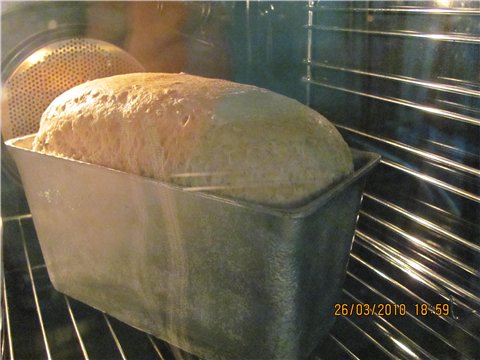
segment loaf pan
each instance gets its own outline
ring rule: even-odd
[[[18,166],[51,281],[57,290],[107,313],[126,323],[151,334],[200,357],[211,359],[298,359],[307,357],[333,324],[334,303],[338,301],[343,284],[366,175],[380,159],[376,154],[354,151],[355,173],[305,205],[292,209],[279,209],[193,192],[151,179],[95,165],[38,153],[30,150],[33,135],[25,137],[9,140],[7,144]]]

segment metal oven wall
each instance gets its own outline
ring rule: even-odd
[[[142,59],[149,70],[185,71],[207,76],[215,76],[265,87],[295,98],[313,107],[335,123],[351,146],[380,153],[383,162],[368,179],[342,298],[338,302],[340,315],[329,336],[316,350],[314,358],[480,358],[480,306],[479,150],[480,138],[480,10],[478,2],[439,0],[428,2],[241,2],[149,3],[132,11],[127,3],[26,3],[22,6],[6,4],[2,13],[2,62],[7,64],[16,46],[37,33],[76,23],[75,32],[115,43]],[[186,354],[58,293],[51,288],[28,209],[9,166],[2,163],[2,215],[4,227],[3,356],[7,358],[82,358],[172,358]],[[383,305],[382,316],[368,313],[367,309]],[[166,54],[153,59],[149,51]],[[139,30],[131,30],[136,21],[142,23]],[[144,47],[133,39],[146,38]],[[29,19],[27,27],[18,19]],[[157,29],[152,24],[168,24]]]

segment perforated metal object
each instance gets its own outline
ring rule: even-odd
[[[144,71],[143,65],[122,49],[106,42],[85,38],[72,38],[51,43],[35,51],[24,59],[7,79],[2,90],[2,134],[4,140],[38,132],[41,114],[55,98],[66,90],[84,82],[98,78],[120,74]]]

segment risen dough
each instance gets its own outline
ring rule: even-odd
[[[210,79],[183,74],[137,73],[99,79],[74,87],[54,100],[42,116],[40,128],[33,145],[34,151],[75,159],[157,179],[182,186],[186,188],[264,204],[285,206],[302,203],[352,172],[352,158],[348,147],[332,124],[318,113],[294,100],[261,88],[215,79]]]

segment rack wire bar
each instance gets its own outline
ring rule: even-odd
[[[17,219],[20,229],[25,258],[27,263],[27,267],[32,289],[34,300],[36,310],[44,342],[47,359],[51,359],[50,347],[48,341],[43,320],[42,312],[39,304],[35,282],[32,271],[28,249],[27,248],[25,236],[22,224],[21,219]]]
[[[15,220],[20,221],[18,220],[31,219],[32,217],[32,215],[30,214],[23,214],[19,215],[15,215],[3,217],[2,220],[4,223],[7,222],[13,221]]]
[[[381,163],[395,169],[410,175],[423,181],[450,192],[454,194],[475,202],[480,204],[480,196],[477,195],[450,184],[446,182],[412,169],[393,161],[382,159]]]
[[[335,123],[335,126],[339,128],[347,131],[350,133],[391,146],[417,156],[424,161],[433,161],[443,165],[445,165],[459,171],[478,177],[480,177],[480,170],[467,165],[465,165],[447,158],[409,145],[395,140],[384,137],[381,137],[352,128],[341,124]]]
[[[356,230],[356,235],[359,240],[357,243],[378,254],[390,263],[395,266],[400,270],[414,277],[415,279],[429,287],[443,297],[446,301],[450,301],[453,295],[460,297],[455,301],[460,305],[467,311],[480,318],[480,315],[471,307],[459,299],[460,298],[471,301],[478,306],[480,303],[480,298],[475,294],[458,286],[417,261],[409,259],[398,251],[367,234],[359,230]]]
[[[456,242],[458,244],[478,253],[480,253],[480,246],[467,240],[462,237],[447,230],[435,223],[426,219],[419,215],[413,213],[387,200],[381,198],[375,195],[368,192],[364,192],[364,196],[368,199],[374,201],[404,217],[414,222],[427,229],[439,234],[446,239]],[[475,272],[478,274],[478,271]]]
[[[151,335],[148,334],[146,335],[151,344],[160,360],[165,360],[165,359],[162,354],[160,350],[154,340]]]
[[[361,334],[363,338],[364,338],[378,349],[385,355],[390,358],[395,360],[400,359],[400,358],[396,356],[392,353],[383,345],[369,333],[363,329],[349,318],[347,317],[341,317],[342,321],[343,320],[353,327],[356,331],[357,332]]]
[[[72,321],[72,324],[75,330],[83,355],[85,360],[89,360],[89,358],[88,353],[86,349],[76,321],[75,316],[72,310],[68,297],[64,295],[65,302],[66,302],[69,314]]]
[[[465,87],[452,85],[431,81],[424,80],[401,75],[387,74],[379,73],[352,68],[342,66],[338,66],[305,59],[304,63],[308,64],[312,67],[344,72],[346,73],[371,77],[380,79],[393,81],[417,86],[428,89],[439,90],[437,91],[447,92],[459,95],[465,95],[469,96],[480,97],[480,91],[470,89]]]
[[[369,30],[350,28],[346,28],[334,26],[311,25],[310,27],[315,30],[320,31],[332,32],[353,33],[365,35],[376,35],[396,37],[401,37],[417,39],[423,39],[437,41],[454,42],[472,44],[480,44],[480,37],[462,34],[450,33],[427,33],[410,30],[408,31],[404,30],[388,31]]]
[[[123,350],[123,348],[119,341],[117,336],[110,322],[110,321],[105,313],[102,313],[103,316],[107,325],[114,340],[118,350],[123,360],[127,360],[127,359]]]
[[[333,85],[326,82],[310,79],[304,77],[303,82],[313,85],[343,92],[369,98],[385,102],[410,108],[435,115],[451,120],[477,126],[480,126],[480,120],[470,116],[446,110],[440,109],[434,106],[421,104],[404,99],[394,97],[378,95],[363,91],[355,90],[340,86]]]
[[[480,11],[476,8],[465,8],[457,7],[459,8],[452,7],[444,8],[422,7],[413,6],[387,7],[378,8],[372,7],[359,7],[345,8],[341,7],[335,8],[320,5],[313,7],[314,11],[329,12],[346,12],[350,13],[355,12],[379,13],[408,14],[435,15],[452,15],[456,16],[460,15],[471,16],[480,16]]]
[[[9,305],[7,295],[7,291],[4,273],[2,271],[2,282],[3,286],[2,293],[5,309],[5,322],[7,334],[7,338],[9,355],[11,360],[14,360],[15,356],[14,355],[14,350],[12,342],[12,338],[10,322],[10,316]],[[4,331],[4,328],[2,327],[2,331]]]
[[[416,247],[422,249],[428,253],[452,264],[466,272],[471,274],[475,276],[475,277],[479,277],[479,273],[478,270],[467,265],[465,263],[442,250],[440,250],[424,241],[408,233],[397,226],[391,223],[369,213],[365,211],[361,211],[360,214],[366,218],[371,220],[380,226],[385,228],[399,236],[405,240],[412,245],[412,250]],[[418,255],[432,263],[434,262],[431,258],[427,258],[424,256]]]
[[[348,355],[351,359],[358,360],[360,360],[360,358],[355,355],[350,349],[341,342],[334,336],[330,334],[329,333],[329,337]]]
[[[307,42],[306,65],[306,79],[310,81],[312,74],[311,68],[313,49],[313,45],[312,41],[313,37],[313,33],[312,29],[313,23],[313,15],[314,1],[312,0],[308,0],[308,8],[307,12],[308,16],[307,25],[308,26],[307,31]],[[309,81],[306,84],[306,105],[310,106],[311,100],[311,87]]]

